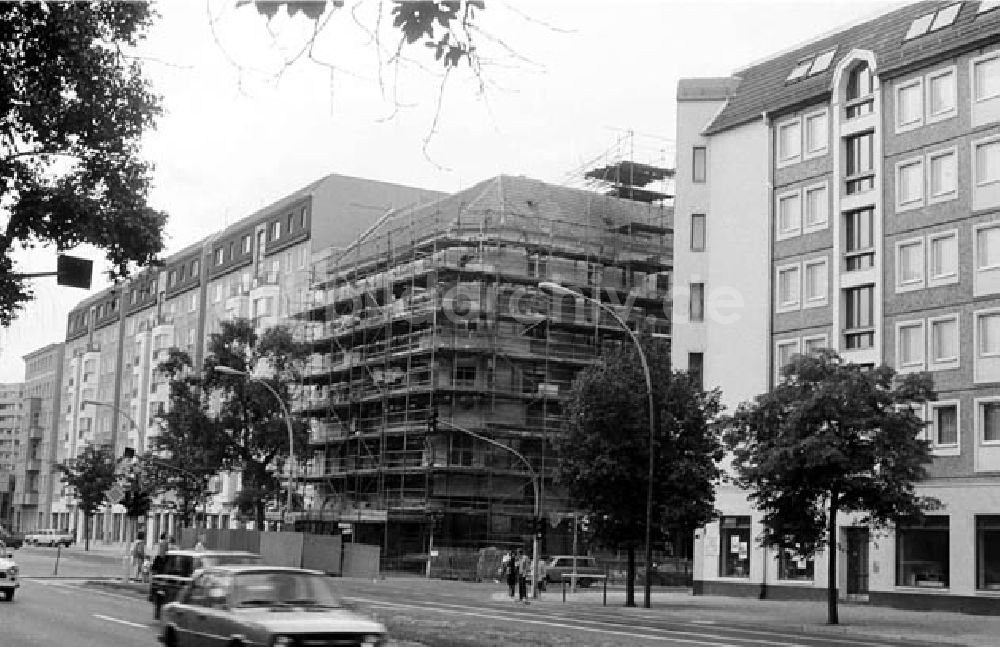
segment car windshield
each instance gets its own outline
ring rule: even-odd
[[[342,605],[331,578],[320,574],[284,571],[240,573],[235,578],[233,593],[233,606],[240,607],[267,606],[293,606],[338,607]]]
[[[205,568],[220,565],[260,564],[261,560],[261,556],[246,554],[247,555],[234,554],[232,555],[206,555],[202,556],[202,567]]]

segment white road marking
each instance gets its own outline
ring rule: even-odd
[[[684,636],[699,636],[711,639],[711,641],[688,638],[682,638],[677,635],[654,635],[555,622],[549,622],[519,615],[516,620],[521,623],[540,625],[554,628],[567,629],[655,641],[683,643],[698,645],[708,645],[712,647],[743,647],[735,643],[719,642],[719,637],[696,634],[692,632],[672,632]],[[369,604],[376,608],[393,609],[409,609],[478,617],[495,620],[511,620],[510,615],[491,614],[480,612],[458,610],[388,602],[358,598],[352,596],[352,598]],[[759,642],[756,644],[768,644],[781,645],[789,647],[807,647],[790,643],[769,643]],[[673,630],[650,629],[655,631],[668,632]]]
[[[142,629],[150,629],[149,625],[137,623],[116,618],[99,614],[93,614],[93,617],[111,622]]]

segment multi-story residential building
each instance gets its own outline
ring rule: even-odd
[[[168,385],[156,368],[172,347],[188,351],[196,368],[201,366],[209,334],[218,330],[220,320],[239,316],[252,317],[260,327],[272,325],[289,312],[309,287],[308,265],[314,252],[333,246],[345,246],[386,212],[440,197],[436,192],[332,174],[252,214],[230,226],[168,257],[162,267],[145,269],[121,285],[103,291],[81,302],[68,316],[60,400],[59,433],[68,457],[75,456],[82,447],[92,443],[111,445],[119,456],[127,446],[140,453],[149,447],[149,439],[159,431],[156,414],[168,405]],[[236,479],[220,479],[207,519],[209,526],[228,527],[232,521],[225,501],[240,487]],[[124,535],[123,509],[116,506],[103,523],[93,524],[94,539],[119,540]],[[149,535],[172,529],[172,515],[160,508],[155,509]],[[57,514],[73,515],[73,500],[61,494],[52,509]],[[82,531],[83,523],[70,524]]]
[[[59,451],[63,444],[58,436],[58,423],[64,348],[62,342],[48,345],[24,356],[25,368],[21,446],[15,472],[14,525],[24,531],[52,527],[57,528],[68,527],[68,518],[51,515],[52,494],[61,490],[61,475],[54,467],[60,459]]]
[[[918,490],[943,502],[920,527],[900,527],[878,536],[849,514],[842,517],[839,542],[847,549],[836,576],[839,593],[883,604],[1000,612],[1000,445],[1000,165],[1000,2],[935,2],[910,5],[845,28],[736,72],[731,79],[686,79],[678,85],[676,251],[678,291],[687,289],[690,308],[675,308],[673,356],[677,367],[700,366],[707,386],[720,387],[731,405],[768,390],[791,355],[828,346],[859,365],[888,364],[901,372],[931,371],[939,398],[923,412],[934,462]],[[801,597],[822,595],[827,583],[826,555],[805,562],[759,546],[760,517],[740,491],[723,486],[717,503],[723,517],[698,533],[695,554],[695,592]]]
[[[597,308],[570,297],[553,297],[538,286],[552,281],[610,304],[637,330],[666,337],[669,333],[672,207],[662,205],[664,194],[629,190],[641,202],[551,185],[522,177],[499,176],[432,203],[393,213],[349,246],[332,250],[316,264],[312,306],[303,312],[302,336],[315,349],[305,374],[298,414],[313,418],[305,526],[348,526],[359,540],[382,545],[388,558],[426,555],[430,547],[473,550],[487,546],[520,546],[530,533],[535,506],[531,475],[538,474],[540,509],[547,522],[570,510],[564,494],[553,482],[564,402],[577,371],[598,360],[603,347],[626,340],[623,329]],[[571,531],[564,524],[549,531],[547,552],[566,552],[572,544]]]
[[[6,383],[0,385],[0,521],[9,527],[13,525],[13,513],[16,490],[15,474],[22,442],[21,424],[23,383]]]

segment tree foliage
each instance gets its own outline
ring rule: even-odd
[[[115,481],[115,458],[108,446],[86,445],[75,459],[56,465],[57,470],[61,472],[63,483],[71,488],[79,511],[84,515],[85,526],[84,531],[86,549],[89,550],[90,520],[106,502],[106,493]]]
[[[860,523],[879,529],[904,519],[918,519],[923,511],[937,505],[934,500],[916,496],[914,484],[925,477],[925,466],[930,460],[923,424],[911,407],[935,399],[932,380],[927,374],[897,375],[885,365],[871,371],[845,362],[831,350],[816,354],[796,356],[783,371],[781,384],[749,403],[744,403],[727,422],[727,442],[733,451],[737,482],[749,491],[749,498],[763,514],[763,543],[809,557],[828,546],[831,578],[828,591],[829,623],[837,624],[836,591],[836,550],[837,514],[856,513],[862,515]]]
[[[263,529],[265,509],[269,503],[281,504],[286,495],[279,477],[289,456],[289,438],[282,402],[287,409],[290,402],[288,385],[298,379],[297,370],[305,356],[306,348],[294,341],[288,328],[281,326],[268,329],[258,336],[251,321],[243,318],[221,323],[221,332],[211,334],[204,366],[204,386],[218,401],[217,423],[224,432],[221,436],[225,445],[223,453],[223,468],[241,473],[242,491],[238,498],[245,503],[252,500],[257,527]],[[291,418],[294,448],[301,460],[307,441],[307,427],[302,420]],[[236,375],[227,375],[213,370],[218,366],[224,366],[256,377],[252,379]],[[281,399],[280,403],[270,391],[274,389]]]
[[[145,458],[144,463],[166,490],[174,492],[179,515],[184,525],[189,527],[197,509],[207,495],[208,480],[222,469],[227,445],[222,429],[208,411],[207,399],[204,395],[202,380],[192,369],[192,360],[186,352],[172,349],[157,369],[169,380],[169,407],[157,415],[164,429],[151,439],[151,454]]]
[[[167,216],[147,206],[151,168],[139,155],[141,138],[160,111],[158,99],[150,90],[140,63],[123,51],[141,40],[154,17],[148,3],[22,3],[0,3],[0,134],[0,209],[7,224],[0,232],[0,324],[9,325],[19,309],[33,297],[30,288],[16,274],[12,254],[23,248],[52,245],[61,251],[86,243],[106,251],[112,278],[126,275],[131,264],[149,265],[163,249],[162,232]]]
[[[650,450],[647,386],[635,348],[625,347],[607,353],[602,363],[583,370],[574,383],[567,415],[568,428],[559,445],[559,482],[565,487],[574,506],[586,514],[595,539],[606,545],[626,548],[629,553],[627,604],[634,604],[634,550],[644,543]],[[667,534],[688,532],[714,518],[714,485],[720,475],[721,443],[711,423],[721,410],[718,392],[704,393],[686,373],[670,371],[668,344],[654,340],[643,342],[651,374],[656,415],[654,445],[655,459],[653,525],[655,542],[663,541]]]

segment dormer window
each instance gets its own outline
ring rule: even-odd
[[[851,119],[867,114],[873,112],[874,94],[873,78],[870,69],[867,64],[863,63],[851,70],[848,78],[846,102],[846,118]]]
[[[952,25],[955,21],[961,8],[961,3],[955,3],[942,8],[938,11],[923,15],[913,20],[907,32],[904,37],[904,41],[913,39],[943,28]]]
[[[833,49],[822,53],[799,60],[793,68],[786,79],[786,82],[794,82],[825,71],[829,69],[836,51],[837,50]]]

